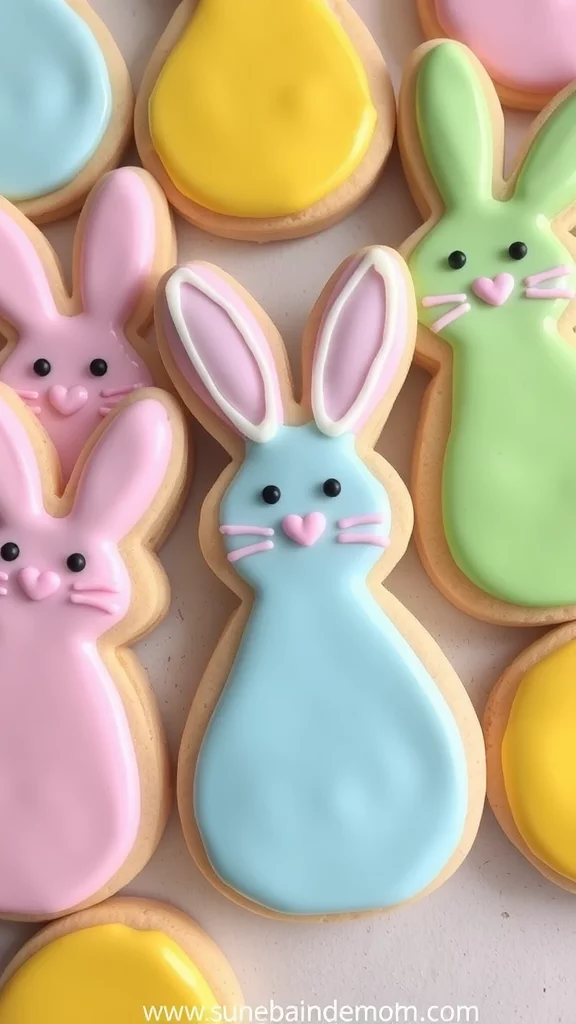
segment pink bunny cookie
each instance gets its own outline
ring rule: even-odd
[[[168,605],[168,585],[152,550],[173,519],[183,491],[186,468],[186,428],[177,402],[167,393],[152,388],[132,396],[102,428],[86,450],[62,498],[56,494],[51,444],[20,400],[7,387],[0,387],[0,662],[0,822],[0,917],[38,920],[60,916],[73,909],[97,903],[127,884],[145,865],[160,839],[167,812],[167,770],[159,715],[143,672],[126,647],[159,621]]]
[[[430,40],[445,36],[466,44],[476,53],[493,79],[504,104],[518,109],[541,110],[554,95],[576,78],[576,47],[573,42],[576,26],[576,0],[418,0],[420,17],[425,34]]]
[[[55,254],[41,233],[6,200],[0,198],[0,319],[6,325],[9,342],[0,358],[0,381],[9,384],[37,415],[56,446],[65,480],[69,478],[81,450],[104,416],[124,397],[140,387],[162,382],[156,355],[138,333],[150,319],[157,282],[174,261],[173,233],[167,203],[158,185],[144,170],[123,168],[106,175],[90,194],[79,224],[75,245],[73,296],[67,292]]]

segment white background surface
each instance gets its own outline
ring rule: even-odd
[[[193,915],[220,944],[236,970],[249,1004],[275,1002],[416,1004],[424,1021],[429,1005],[477,1004],[482,1024],[576,1022],[576,988],[573,977],[576,936],[576,898],[546,882],[511,846],[487,809],[472,855],[452,879],[426,900],[395,912],[341,925],[296,925],[263,919],[228,902],[203,879],[186,851],[175,812],[156,856],[128,891],[135,894],[167,899]],[[377,189],[359,211],[331,231],[304,241],[258,247],[211,238],[178,221],[181,262],[197,257],[215,262],[237,277],[266,308],[284,335],[294,357],[308,311],[329,276],[348,252],[375,242],[398,246],[419,222],[394,152]],[[167,620],[140,648],[167,725],[173,759],[197,683],[235,601],[204,565],[196,542],[199,504],[224,464],[224,457],[212,440],[196,427],[196,474],[188,507],[162,555],[173,589],[172,611]],[[538,635],[537,631],[500,629],[479,624],[456,611],[432,588],[412,548],[389,580],[391,589],[418,616],[451,659],[481,714],[492,684],[511,658]],[[138,86],[150,53],[176,7],[178,0],[91,0],[121,46]],[[421,38],[414,11],[415,0],[352,0],[382,48],[398,88],[402,64]],[[384,432],[380,450],[408,481],[410,454],[427,374],[414,368]],[[0,922],[0,965],[4,964],[34,929]],[[74,223],[68,222],[47,230],[65,265],[69,269]],[[518,140],[529,120],[515,116],[511,138]]]

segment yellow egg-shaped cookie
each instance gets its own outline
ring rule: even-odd
[[[489,797],[496,814],[508,835],[540,870],[559,884],[576,891],[576,628],[572,624],[550,634],[527,650],[502,677],[490,700],[486,717],[486,733],[488,750]]]
[[[139,99],[135,132],[144,163],[153,170],[159,166],[169,182],[168,193],[176,192],[186,215],[186,204],[225,218],[265,220],[294,217],[328,200],[326,216],[350,201],[346,194],[331,207],[330,197],[351,182],[375,142],[379,158],[369,161],[371,182],[386,156],[394,133],[385,67],[372,40],[353,12],[345,12],[369,52],[366,66],[345,26],[344,0],[242,0],[184,0],[154,58]],[[367,190],[360,174],[358,192]]]
[[[4,1024],[125,1024],[140,1024],[147,1019],[173,1019],[156,1015],[174,1009],[182,1014],[196,1013],[195,1019],[211,1021],[214,1009],[229,1003],[234,983],[230,981],[227,990],[223,983],[225,972],[220,964],[214,963],[215,948],[194,923],[166,907],[139,901],[119,900],[117,906],[121,909],[110,914],[109,905],[73,917],[48,928],[26,947],[15,970],[10,970],[0,990],[0,1021]],[[198,944],[204,964],[200,966],[182,945]]]

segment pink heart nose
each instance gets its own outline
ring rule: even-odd
[[[282,521],[282,528],[287,537],[296,543],[302,546],[313,546],[319,539],[322,535],[326,527],[326,521],[325,516],[321,513],[313,512],[303,517],[292,514],[285,517]]]
[[[27,597],[31,600],[36,601],[40,601],[52,595],[58,590],[61,581],[59,576],[56,573],[48,571],[40,573],[35,567],[27,567],[19,571],[18,578],[19,584]]]
[[[64,416],[69,416],[77,412],[84,407],[88,399],[88,391],[83,387],[78,385],[68,389],[61,385],[55,385],[48,390],[48,397],[50,402],[55,410]]]
[[[486,303],[493,306],[502,306],[510,297],[514,288],[515,281],[513,275],[509,273],[501,273],[493,278],[484,277],[480,277],[475,280],[472,285],[472,289],[476,296]]]

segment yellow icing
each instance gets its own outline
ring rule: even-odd
[[[120,924],[109,924],[71,933],[47,945],[21,967],[0,994],[0,1024],[141,1024],[145,1019],[143,1007],[157,1006],[196,1007],[208,1011],[204,1019],[208,1022],[217,1001],[198,969],[179,946],[161,932],[135,930]]]
[[[576,642],[571,642],[540,662],[525,675],[517,691],[503,741],[502,762],[507,797],[516,826],[530,850],[545,864],[567,878],[576,880]]]
[[[187,27],[165,64],[151,96],[149,110],[150,134],[155,149],[171,179],[182,194],[214,212],[243,217],[268,218],[298,213],[326,197],[352,175],[370,146],[377,119],[365,70],[349,39],[326,0],[200,0]]]

